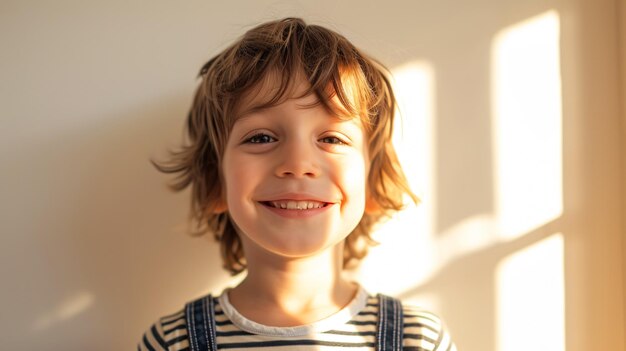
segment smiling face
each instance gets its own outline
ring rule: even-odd
[[[233,127],[225,148],[222,165],[227,211],[238,229],[247,256],[256,252],[269,253],[283,257],[307,257],[319,253],[340,243],[357,226],[365,210],[368,163],[366,140],[359,118],[341,119],[331,114],[321,105],[310,107],[318,100],[314,94],[303,97],[287,99],[282,103],[272,107],[247,113],[238,118]],[[256,96],[241,105],[253,105],[255,100],[263,97]],[[295,96],[306,87],[303,82],[291,97]]]

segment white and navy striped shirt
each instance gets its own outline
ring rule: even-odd
[[[266,351],[273,350],[324,351],[329,350],[362,351],[375,349],[378,314],[378,300],[376,296],[370,295],[361,288],[358,294],[350,304],[337,313],[323,320],[309,325],[294,327],[271,327],[262,325],[247,319],[237,312],[228,300],[226,291],[215,299],[215,318],[218,349],[227,350],[261,350]],[[441,321],[436,315],[414,307],[403,305],[404,323],[403,349],[411,351],[456,351],[449,335],[444,329]],[[138,350],[190,350],[184,309],[178,312],[161,318],[146,331],[138,346]]]

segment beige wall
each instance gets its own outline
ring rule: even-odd
[[[216,246],[205,240],[183,235],[188,203],[187,193],[173,195],[164,188],[165,177],[153,170],[147,159],[160,156],[178,143],[199,67],[252,24],[290,14],[333,27],[393,69],[414,62],[427,62],[433,70],[434,149],[433,218],[431,227],[438,249],[429,251],[434,261],[443,262],[397,295],[418,298],[445,318],[461,350],[499,351],[495,271],[500,261],[560,231],[564,237],[565,343],[567,350],[624,350],[626,261],[624,254],[626,123],[626,69],[617,67],[626,55],[625,7],[622,0],[579,0],[390,2],[336,1],[299,2],[263,0],[214,5],[203,1],[172,2],[106,1],[3,1],[0,5],[0,40],[2,47],[0,66],[0,280],[0,340],[8,350],[104,349],[131,349],[144,331],[158,316],[176,311],[184,302],[209,291],[218,292],[231,281],[220,269]],[[491,131],[491,44],[500,30],[552,9],[560,17],[560,56],[563,121],[563,215],[516,240],[482,245],[473,239],[449,261],[439,259],[461,244],[443,234],[454,232],[459,238],[475,238],[459,225],[476,216],[491,216],[495,209]],[[386,290],[383,273],[367,272],[372,289]]]
[[[564,20],[563,51],[572,55],[563,57],[565,132],[565,194],[570,218],[567,230],[570,236],[569,244],[566,248],[570,255],[566,262],[567,330],[568,345],[575,349],[580,345],[591,345],[595,341],[594,349],[623,349],[624,325],[624,295],[623,291],[624,271],[619,268],[622,255],[623,226],[620,194],[624,177],[620,153],[622,136],[620,132],[619,101],[618,41],[617,2],[608,1],[594,2],[580,1],[568,8],[570,18],[569,27]],[[564,34],[571,30],[569,37]]]
[[[621,75],[620,86],[620,94],[622,118],[622,175],[626,175],[626,65],[623,63],[626,62],[626,3],[618,1],[617,4],[618,9],[619,35],[618,39],[620,70]],[[622,274],[626,276],[626,184],[622,176],[622,258],[624,263],[622,267]],[[622,293],[624,294],[623,300],[626,301],[626,277],[623,281]],[[626,303],[624,303],[624,319],[626,319]],[[626,339],[626,334],[625,332],[624,337]],[[625,339],[624,344],[626,344]]]

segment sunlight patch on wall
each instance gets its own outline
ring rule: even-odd
[[[420,206],[430,207],[429,213],[434,215],[434,202],[433,191],[435,183],[434,172],[434,161],[436,157],[434,146],[435,130],[434,121],[435,95],[434,67],[426,62],[418,61],[395,68],[392,72],[394,79],[393,84],[398,106],[394,127],[393,142],[404,171],[410,183],[412,189],[420,198],[425,200]]]
[[[559,43],[559,17],[557,11],[549,11],[503,30],[495,36],[492,53],[493,137],[496,216],[499,222],[499,234],[506,239],[512,239],[528,232],[560,216],[563,210],[562,195],[562,108]]]
[[[460,257],[472,254],[494,245],[501,241],[497,233],[497,218],[489,214],[484,214],[468,217],[451,227],[440,233],[438,241],[439,254],[439,259],[443,262],[448,262]]]
[[[392,294],[399,294],[418,285],[428,279],[434,272],[437,264],[432,239],[435,203],[433,194],[434,184],[434,128],[433,124],[434,108],[434,69],[428,62],[415,61],[392,70],[394,90],[399,105],[394,126],[393,142],[404,170],[413,190],[421,200],[419,206],[411,205],[377,228],[374,238],[382,245],[373,248],[362,264],[360,271],[367,274],[359,274],[358,278],[365,287],[372,291],[380,291]],[[411,267],[411,275],[407,276],[406,271],[398,267]]]
[[[557,233],[509,256],[502,260],[496,270],[497,322],[497,350],[506,351],[538,350],[555,351],[565,351],[564,284],[564,258],[563,237],[561,233]]]
[[[76,316],[90,308],[94,303],[95,297],[92,293],[83,291],[84,292],[78,292],[74,294],[58,304],[54,309],[43,314],[36,319],[33,325],[33,331],[42,331],[57,323],[62,322]]]

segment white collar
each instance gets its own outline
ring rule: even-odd
[[[349,321],[366,307],[367,303],[368,295],[364,288],[359,285],[357,293],[350,303],[337,312],[321,320],[306,325],[290,327],[282,327],[268,326],[249,320],[238,312],[230,302],[228,296],[229,289],[224,290],[221,295],[217,298],[220,305],[225,314],[231,321],[235,325],[244,331],[259,335],[272,336],[286,336],[297,337],[310,335],[336,329]]]

